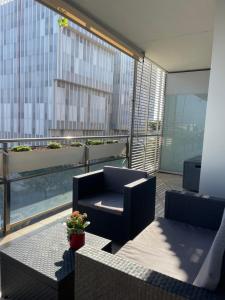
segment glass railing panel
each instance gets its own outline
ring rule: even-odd
[[[38,214],[68,203],[72,203],[72,180],[73,176],[84,173],[85,169],[82,167],[61,171],[60,171],[27,179],[22,179],[18,181],[11,182],[11,204],[10,219],[10,223],[14,223],[20,221]]]
[[[90,171],[94,171],[102,169],[104,166],[108,166],[123,167],[127,167],[128,162],[126,158],[122,158],[124,159],[119,159],[111,161],[104,162],[98,163],[94,164],[96,165],[91,165],[90,167]]]
[[[0,227],[9,228],[8,225],[18,223],[22,225],[27,223],[28,219],[35,220],[35,218],[41,214],[46,215],[51,214],[64,209],[72,204],[72,180],[73,176],[85,173],[88,168],[91,171],[101,169],[106,165],[121,167],[128,167],[127,148],[127,136],[108,136],[107,141],[114,138],[121,141],[117,143],[110,143],[105,141],[105,145],[99,146],[91,145],[87,153],[84,148],[73,148],[68,145],[73,141],[80,140],[84,143],[90,137],[68,138],[64,141],[64,137],[40,139],[16,139],[9,142],[4,140],[0,143],[7,143],[8,151],[7,160],[3,160],[3,153],[0,157],[0,178],[5,177],[10,188],[10,192],[7,200],[9,204],[10,211],[6,210],[6,224],[2,224],[4,219],[0,215]],[[36,146],[32,152],[20,153],[10,151],[11,147],[18,144],[43,143],[43,148],[45,148],[46,144],[54,140],[68,146],[64,147],[59,150],[50,150],[42,151]],[[0,181],[0,214],[3,213],[3,197],[4,189]],[[6,161],[6,168],[3,170],[3,162]],[[92,136],[91,139],[99,139],[99,137]],[[92,155],[90,157],[90,148]]]

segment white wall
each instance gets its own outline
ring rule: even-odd
[[[206,115],[205,130],[203,148],[203,155],[201,172],[200,183],[200,192],[220,197],[225,197],[225,0],[217,0],[214,34],[213,47],[212,62],[209,87],[207,110]]]
[[[166,95],[193,94],[207,94],[208,92],[209,79],[210,71],[204,71],[183,72],[179,73],[169,73],[167,76],[167,80]]]

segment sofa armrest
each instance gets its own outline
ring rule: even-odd
[[[123,299],[135,300],[139,299],[144,300],[154,299],[173,300],[192,300],[190,299],[201,300],[214,299],[213,294],[203,289],[187,284],[154,271],[150,270],[139,265],[134,262],[127,260],[116,255],[113,255],[100,250],[97,250],[88,246],[85,246],[76,252],[75,257],[75,299],[84,300],[104,299],[111,300],[125,300]]]
[[[194,226],[198,226],[213,230],[218,230],[221,222],[223,213],[225,206],[225,199],[201,195],[194,193],[190,192],[178,191],[167,191],[165,198],[165,217],[173,220],[187,223]]]
[[[148,225],[154,220],[155,216],[155,203],[156,181],[156,177],[149,177],[147,178],[142,178],[124,186],[124,214],[128,216],[129,221],[130,225],[130,239],[132,239]]]
[[[77,204],[78,200],[85,198],[87,196],[100,191],[104,190],[104,174],[103,170],[100,170],[96,171],[76,176],[73,177],[73,210],[77,210]]]

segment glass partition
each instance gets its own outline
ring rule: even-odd
[[[87,138],[83,137],[77,137],[55,138],[33,139],[26,139],[25,142],[40,142],[44,141],[48,143],[53,140],[61,141],[64,148],[48,150],[44,148],[34,147],[26,153],[18,153],[9,149],[6,156],[5,152],[0,154],[0,176],[6,179],[7,186],[9,186],[10,193],[6,193],[8,206],[6,207],[5,216],[6,214],[4,229],[9,225],[15,226],[28,223],[28,219],[35,219],[39,215],[45,216],[67,208],[72,206],[72,188],[73,176],[85,173],[88,169],[91,171],[101,169],[106,165],[122,167],[127,167],[129,157],[127,156],[128,152],[127,146],[129,142],[127,136],[110,136],[101,137],[102,141],[107,140],[103,145],[101,140],[99,145],[91,145],[89,149],[83,146],[79,147],[72,146],[72,141],[75,145],[80,140],[87,142]],[[3,214],[3,196],[4,188],[2,185],[2,194],[0,188],[0,209]],[[25,139],[14,139],[12,143],[21,143]],[[95,159],[90,160],[90,148]],[[117,137],[117,142],[110,142],[113,137]],[[100,137],[92,135],[91,139],[95,140]],[[2,167],[6,164],[5,168]]]
[[[182,173],[183,171],[183,163],[185,159],[191,158],[202,154],[203,137],[204,133],[205,117],[207,101],[207,94],[187,94],[183,95],[170,95],[166,97],[163,136],[163,141],[161,155],[161,162],[160,169],[164,171]]]
[[[72,177],[76,175],[84,173],[84,168],[75,168],[73,169],[67,170],[40,176],[27,179],[23,179],[15,182],[11,182],[11,202],[10,219],[10,223],[14,223],[25,219],[35,215],[68,203],[72,203]]]
[[[108,166],[123,167],[127,167],[127,165],[128,163],[126,158],[122,159],[120,159],[111,161],[98,163],[94,165],[90,166],[90,171],[94,171],[102,169],[104,166]]]
[[[72,177],[86,172],[84,167],[79,168],[76,168],[52,173],[33,177],[21,179],[10,184],[11,190],[11,200],[10,223],[15,223],[20,221],[65,204],[72,203]],[[97,164],[90,166],[90,171],[93,171],[101,169],[106,165],[121,167],[127,167],[127,158],[105,162],[95,163]],[[3,195],[0,184],[0,195],[1,205],[3,202]],[[2,206],[0,207],[1,211],[3,211]]]

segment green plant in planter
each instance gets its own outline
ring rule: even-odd
[[[97,145],[101,145],[105,143],[101,140],[89,140],[85,143],[90,146]]]
[[[21,146],[16,146],[11,149],[11,151],[18,152],[32,151],[32,148],[30,146],[20,145]]]
[[[106,144],[117,144],[118,142],[118,140],[108,140],[107,139]]]
[[[58,149],[62,148],[62,145],[60,143],[54,142],[52,142],[48,144],[47,148],[50,149]]]
[[[75,147],[81,147],[84,145],[82,143],[78,142],[72,142],[70,145],[70,146]]]

